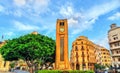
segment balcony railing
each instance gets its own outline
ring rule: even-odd
[[[112,54],[113,57],[118,56],[120,56],[120,54],[115,53],[117,54]]]

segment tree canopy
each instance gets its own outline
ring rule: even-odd
[[[28,34],[23,36],[22,36],[18,38],[15,38],[11,40],[8,40],[4,46],[0,48],[0,51],[4,59],[10,61],[22,59],[27,62],[27,63],[29,66],[33,66],[33,62],[37,59],[38,59],[44,62],[48,62],[48,61],[52,62],[54,61],[55,51],[55,41],[53,39],[43,35],[39,34],[35,35],[36,34]]]

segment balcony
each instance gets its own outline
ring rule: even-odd
[[[120,40],[120,39],[116,40],[109,41],[110,45],[112,43],[119,42]]]
[[[120,54],[112,54],[112,57],[115,57],[120,56]]]
[[[113,47],[109,49],[111,50],[120,49],[120,46],[116,46],[118,47]]]

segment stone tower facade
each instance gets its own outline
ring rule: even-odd
[[[120,27],[119,27],[115,24],[111,24],[110,28],[111,26],[111,28],[108,32],[108,37],[110,49],[112,53],[112,61],[113,59],[112,65],[114,68],[120,68]],[[120,69],[119,69],[119,70],[120,70]]]
[[[56,25],[56,52],[55,65],[55,69],[62,70],[66,70],[70,69],[68,55],[68,26],[67,19],[63,19],[63,20],[58,19]]]

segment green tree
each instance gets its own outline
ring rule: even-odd
[[[11,68],[14,68],[15,66],[15,62],[11,62],[10,65]]]
[[[101,68],[99,64],[95,64],[95,69],[100,69]]]
[[[43,63],[45,63],[49,61],[50,62],[54,62],[55,50],[55,41],[53,39],[43,35],[39,34],[35,35],[36,34],[26,34],[28,35],[21,36],[21,37],[10,40],[8,40],[6,44],[0,49],[0,51],[4,59],[10,61],[22,59],[23,60],[26,62],[30,70],[30,73],[33,73],[34,71],[33,69],[35,65],[35,61],[38,60],[39,60]]]
[[[96,64],[94,65],[96,70],[101,70],[105,69],[105,66],[104,65]]]

